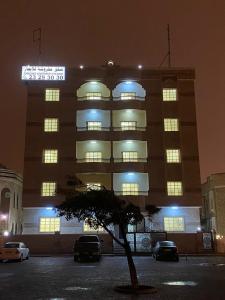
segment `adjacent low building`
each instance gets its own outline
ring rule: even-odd
[[[0,166],[0,235],[21,234],[23,229],[22,226],[22,177],[18,174],[13,171],[9,170],[1,164]]]
[[[205,231],[211,231],[215,233],[218,239],[225,237],[225,173],[217,173],[209,176],[206,182],[202,184],[203,207],[202,208],[202,226]]]

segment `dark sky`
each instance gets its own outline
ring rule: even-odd
[[[1,63],[0,86],[0,162],[10,168],[23,173],[23,157],[25,133],[26,101],[26,90],[20,79],[21,65],[38,63],[37,48],[32,41],[32,31],[41,26],[44,31],[42,64],[47,65],[59,65],[76,66],[81,63],[85,65],[101,65],[110,58],[120,65],[136,65],[141,62],[145,67],[158,67],[167,50],[166,25],[170,22],[172,43],[172,66],[177,67],[196,67],[196,100],[201,174],[202,182],[210,173],[225,172],[225,21],[225,0],[95,0],[10,0],[0,2],[0,59]]]

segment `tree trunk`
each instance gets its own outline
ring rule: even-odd
[[[127,240],[126,233],[123,227],[124,226],[120,226],[121,233],[124,241],[124,245],[125,253],[126,254],[129,268],[130,276],[131,280],[131,284],[133,288],[137,288],[138,286],[138,281],[136,269],[133,259],[131,249],[128,241]]]

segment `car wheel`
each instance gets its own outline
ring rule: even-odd
[[[78,261],[78,256],[76,255],[74,255],[74,262]]]
[[[175,260],[177,262],[179,262],[179,257],[176,257]]]
[[[20,258],[17,260],[20,262],[24,261],[23,260],[23,255],[21,254]]]
[[[26,259],[27,260],[29,260],[29,254],[28,252]]]
[[[94,257],[96,258],[95,259],[96,261],[100,261],[101,256],[99,255]]]

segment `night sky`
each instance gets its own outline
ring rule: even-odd
[[[32,37],[32,31],[40,26],[44,29],[42,65],[56,65],[77,66],[82,63],[87,66],[100,65],[110,59],[121,65],[136,65],[140,63],[145,67],[158,67],[167,51],[167,23],[171,28],[172,50],[172,67],[196,67],[196,101],[201,172],[202,182],[210,173],[225,172],[225,15],[225,0],[110,0],[16,0],[14,1],[0,1],[0,31],[1,35],[0,52],[1,69],[0,76],[0,162],[9,168],[22,173],[25,132],[26,104],[26,89],[20,78],[21,66],[27,64],[34,65],[38,64],[37,45],[33,44]]]

